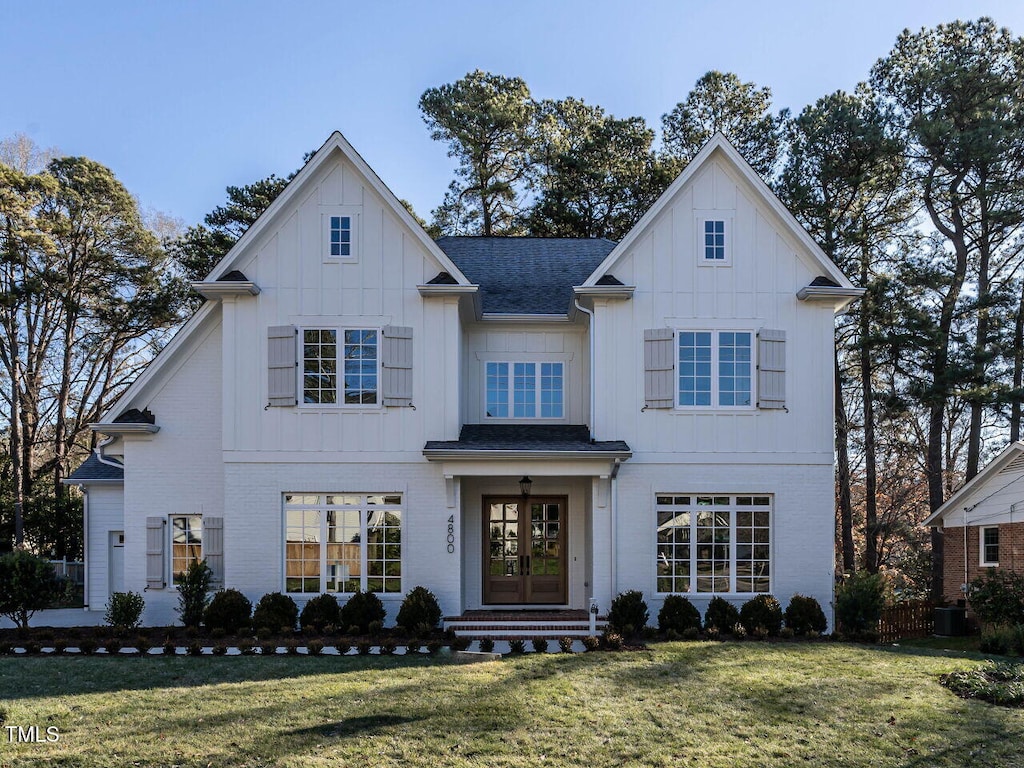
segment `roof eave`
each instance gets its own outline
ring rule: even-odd
[[[70,486],[95,485],[123,485],[125,480],[121,479],[105,478],[101,479],[79,478],[66,478],[61,480],[62,484]]]
[[[190,283],[191,287],[207,299],[214,300],[232,296],[254,296],[260,293],[259,287],[251,281],[200,281]]]
[[[110,435],[141,434],[154,434],[160,431],[160,427],[156,424],[138,423],[97,422],[89,424],[89,429],[95,432]]]
[[[627,460],[632,457],[632,451],[574,451],[540,450],[448,449],[424,449],[423,454],[428,461],[438,461],[464,459],[475,460],[492,460],[497,461],[531,459],[536,460],[567,459],[605,461],[612,459]]]
[[[465,285],[443,284],[422,284],[416,286],[420,295],[424,297],[457,296],[476,294],[479,290],[479,286],[475,284]]]
[[[570,322],[569,314],[514,313],[499,313],[483,312],[478,319],[482,322],[510,322],[540,324],[541,323],[563,323]]]
[[[573,287],[574,294],[579,297],[603,298],[613,300],[628,300],[632,298],[637,286],[625,285],[616,286],[600,285],[583,285]]]
[[[841,314],[855,301],[861,298],[866,292],[865,288],[833,286],[817,286],[809,285],[798,290],[796,295],[799,300],[804,302],[832,304],[836,314]]]

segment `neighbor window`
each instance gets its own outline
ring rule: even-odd
[[[656,495],[657,541],[656,591],[660,593],[769,593],[771,588],[770,525],[773,505],[771,495],[660,495]]]
[[[285,494],[284,499],[285,547],[285,592],[316,594],[325,593],[351,593],[359,590],[380,593],[401,593],[401,552],[402,496],[398,494],[363,495],[359,494],[330,493],[326,494]]]
[[[981,566],[999,566],[999,530],[998,526],[991,526],[980,528],[981,542]]]
[[[201,562],[203,558],[202,545],[202,518],[198,515],[179,515],[170,517],[171,529],[171,559],[172,583],[176,584],[180,582],[191,564]]]
[[[486,416],[492,418],[562,418],[564,413],[564,385],[563,362],[487,362],[485,371],[486,385]]]
[[[354,329],[304,329],[302,333],[303,349],[302,360],[303,402],[307,404],[328,404],[361,405],[376,404],[378,400],[378,330]]]
[[[704,257],[707,262],[724,262],[726,258],[725,227],[725,220],[704,220]]]
[[[685,407],[748,407],[752,405],[752,367],[753,333],[748,331],[679,331],[678,336],[678,405]]]

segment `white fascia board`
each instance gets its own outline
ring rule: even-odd
[[[631,248],[640,235],[676,194],[697,172],[709,159],[715,151],[720,151],[759,195],[765,203],[782,221],[796,239],[810,254],[824,275],[828,276],[841,287],[851,288],[855,287],[846,275],[832,262],[774,193],[725,137],[719,131],[706,144],[682,172],[588,278],[583,285],[592,286]]]
[[[587,297],[604,298],[614,300],[628,300],[632,298],[637,286],[627,285],[616,286],[614,285],[584,285],[573,287],[574,294],[579,297]]]
[[[88,425],[90,430],[104,434],[111,435],[142,434],[154,434],[160,431],[160,426],[153,424],[128,422],[130,423],[104,422],[96,422]]]
[[[417,289],[421,296],[425,297],[440,296],[458,296],[478,293],[479,286],[474,284],[466,285],[438,284],[424,284],[417,285]]]
[[[103,415],[98,423],[112,423],[114,416],[126,408],[146,385],[156,378],[161,372],[186,344],[189,339],[216,313],[220,311],[220,302],[206,301],[174,336],[171,340],[160,352],[154,360],[149,363],[143,371],[127,389]]]
[[[1024,442],[1020,441],[1010,444],[977,475],[962,486],[933,513],[921,523],[921,527],[934,527],[949,513],[958,509],[967,498],[977,489],[1001,471],[1022,453],[1024,453]]]
[[[283,191],[247,230],[209,274],[204,282],[212,282],[234,269],[242,254],[259,236],[276,214],[290,204],[304,185],[329,158],[336,149],[355,167],[426,249],[460,285],[471,285],[466,277],[432,239],[392,192],[339,131],[335,131],[298,172]]]
[[[259,287],[251,281],[205,281],[190,283],[191,288],[209,300],[214,300],[230,296],[254,296],[260,293]]]

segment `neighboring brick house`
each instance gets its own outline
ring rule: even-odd
[[[741,603],[759,593],[812,595],[827,607],[833,591],[833,317],[861,294],[829,260],[728,142],[716,135],[620,243],[595,239],[446,237],[434,242],[340,134],[335,132],[197,289],[208,300],[93,430],[107,437],[95,455],[68,480],[86,490],[87,609],[99,611],[113,589],[145,591],[148,624],[173,622],[177,573],[199,557],[211,564],[218,584],[241,589],[254,601],[266,592],[285,591],[301,602],[316,594],[373,590],[382,596],[392,623],[402,595],[418,584],[433,590],[447,614],[484,609],[607,607],[615,593],[639,588],[655,614],[667,593],[686,594],[702,611],[713,594]]]
[[[1010,444],[977,475],[965,484],[922,524],[941,530],[943,541],[943,599],[953,605],[965,598],[965,586],[991,568],[1024,572],[1024,441]]]

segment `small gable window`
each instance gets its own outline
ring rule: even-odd
[[[706,261],[711,262],[724,263],[726,259],[725,224],[725,220],[704,220],[704,257]]]
[[[348,216],[329,216],[329,255],[333,257],[350,257],[352,253],[352,218]]]
[[[998,526],[989,526],[980,528],[981,540],[981,553],[980,566],[999,566],[999,530]]]

